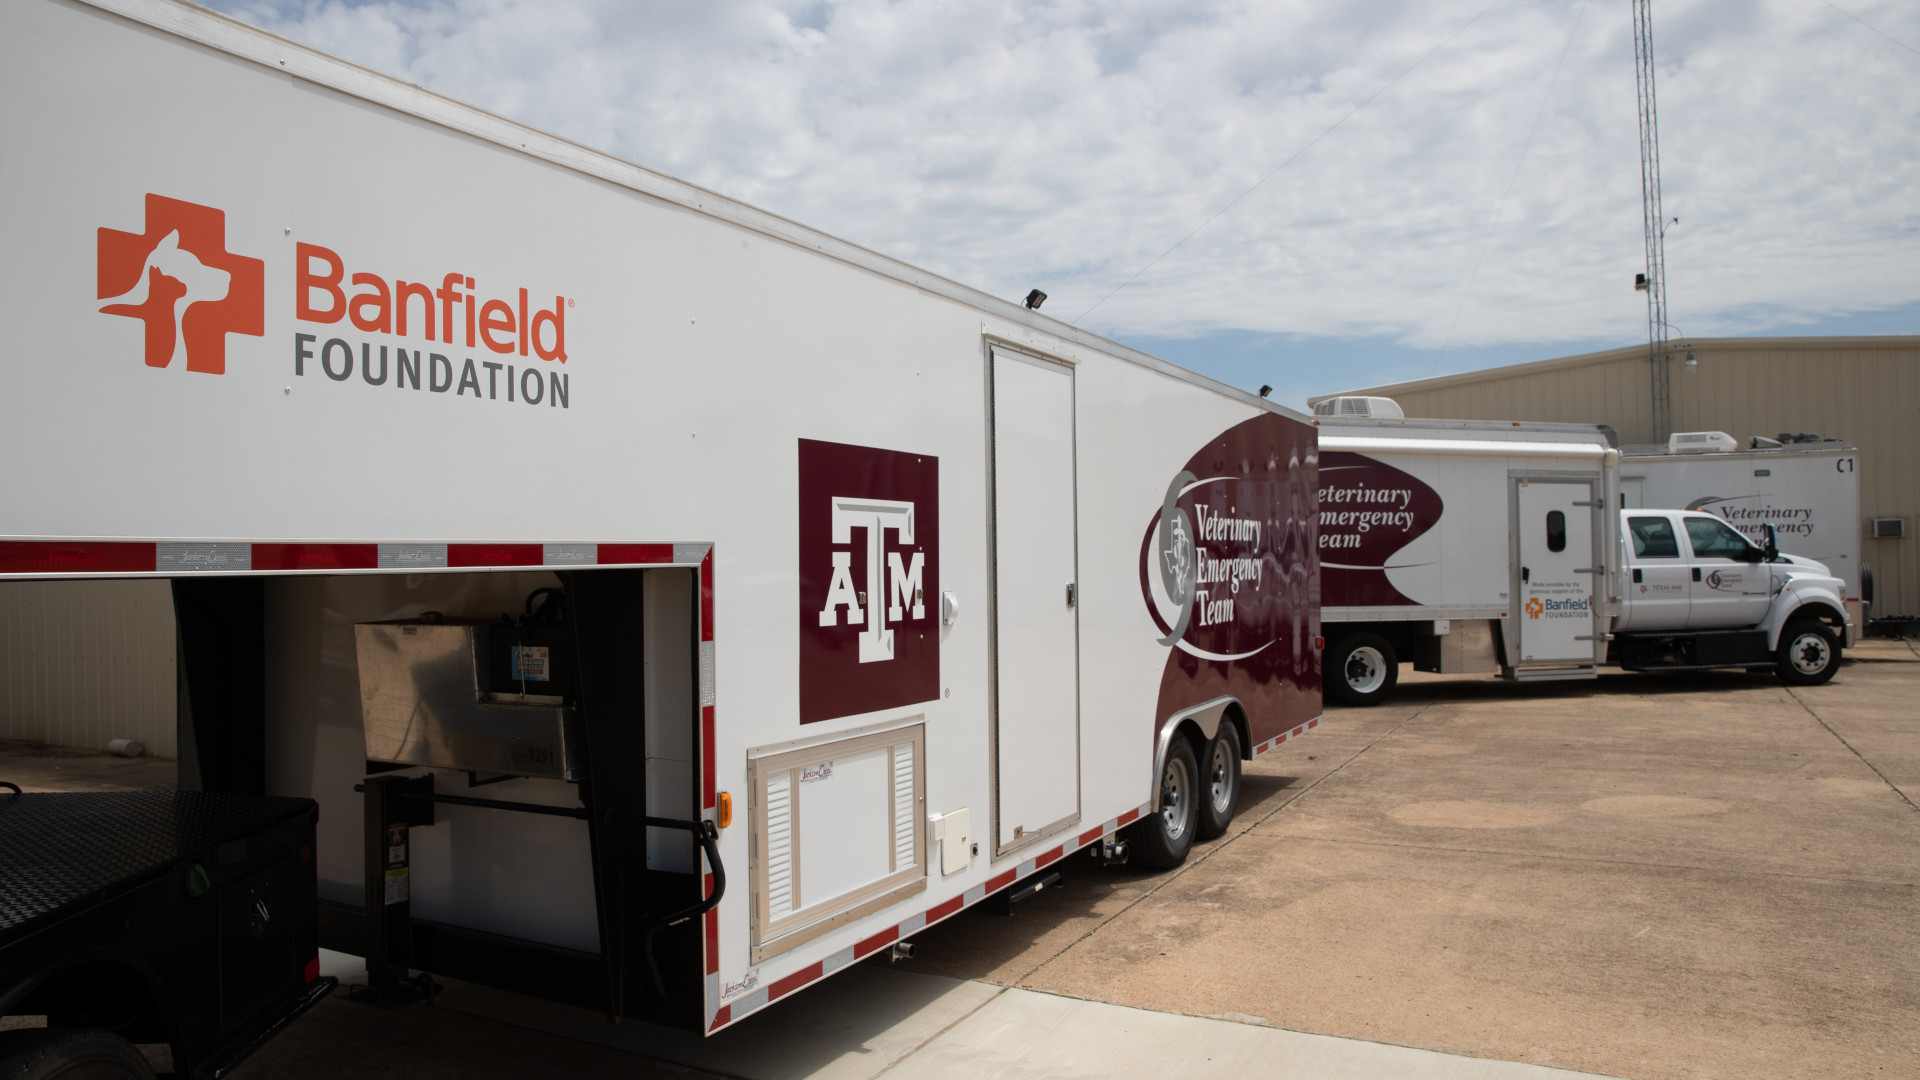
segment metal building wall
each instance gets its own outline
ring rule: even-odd
[[[176,641],[170,593],[166,581],[9,582],[0,585],[0,738],[99,750],[115,737],[141,739],[151,756],[176,757]]]
[[[1714,339],[1693,342],[1696,367],[1685,366],[1685,347],[1676,344],[1669,366],[1674,431],[1720,430],[1744,441],[1752,434],[1814,432],[1847,440],[1859,449],[1862,517],[1895,516],[1906,518],[1908,537],[1900,540],[1867,540],[1863,519],[1862,562],[1874,569],[1877,593],[1875,615],[1920,615],[1920,474],[1920,336],[1840,338]],[[1637,347],[1355,391],[1396,398],[1410,417],[1540,420],[1610,424],[1625,443],[1651,443],[1650,376],[1645,347]]]

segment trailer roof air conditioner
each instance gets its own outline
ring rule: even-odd
[[[1321,400],[1313,405],[1313,413],[1317,416],[1348,418],[1377,418],[1404,419],[1404,412],[1394,399],[1380,396],[1342,395]]]
[[[1735,451],[1740,445],[1730,434],[1714,431],[1704,432],[1681,432],[1670,435],[1668,442],[1668,453],[1724,452]]]

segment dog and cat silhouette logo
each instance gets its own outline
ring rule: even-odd
[[[186,371],[220,375],[225,372],[227,334],[264,335],[264,261],[227,251],[223,210],[150,193],[146,195],[144,231],[130,232],[101,226],[97,236],[97,295],[102,313],[144,321],[144,360],[149,367],[166,368],[182,357]]]

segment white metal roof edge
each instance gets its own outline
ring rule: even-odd
[[[1023,326],[1300,421],[1312,423],[1311,416],[1011,302],[728,197],[315,50],[184,0],[73,0],[80,3],[227,54],[628,189],[638,193],[822,255]]]
[[[1563,434],[1588,438],[1604,438],[1607,430],[1606,425],[1573,422],[1479,419],[1316,416],[1324,432],[1336,432],[1342,428],[1392,430],[1423,428],[1474,431],[1510,431],[1543,434]]]
[[[1425,453],[1449,455],[1494,456],[1524,456],[1599,459],[1614,451],[1602,443],[1513,441],[1376,437],[1368,437],[1332,434],[1323,431],[1318,439],[1321,451],[1368,451],[1390,453]]]

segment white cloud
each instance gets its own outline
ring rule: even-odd
[[[1489,8],[1402,2],[1190,4],[1072,0],[1030,7],[982,0],[800,0],[729,4],[448,0],[348,4],[335,0],[236,0],[227,11],[296,40],[736,197],[1011,298],[1045,287],[1051,313],[1074,319],[1223,207],[1233,207],[1098,308],[1086,323],[1109,333],[1183,335],[1227,329],[1386,337],[1416,346],[1643,338],[1646,305],[1629,286],[1642,261],[1637,125],[1628,6],[1613,0],[1493,0]],[[1694,336],[1775,329],[1806,318],[1920,301],[1920,85],[1914,0],[1844,0],[1846,9],[1898,39],[1890,41],[1829,6],[1796,0],[1662,0],[1655,8],[1663,158],[1672,320]]]

